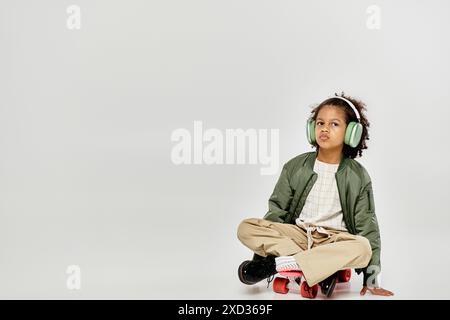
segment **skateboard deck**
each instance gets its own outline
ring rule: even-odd
[[[302,297],[307,298],[313,299],[317,297],[319,286],[321,287],[321,292],[327,297],[331,297],[335,287],[336,283],[343,282],[349,282],[351,277],[351,269],[347,269],[345,270],[341,270],[332,275],[333,277],[328,286],[325,287],[322,282],[314,285],[311,288],[304,279],[302,271],[280,271],[278,274],[282,277],[275,277],[273,284],[273,291],[277,293],[286,294],[295,287],[299,287],[299,292]]]

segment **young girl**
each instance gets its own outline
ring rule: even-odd
[[[253,284],[284,270],[301,270],[309,287],[320,283],[325,294],[332,292],[336,280],[333,275],[339,270],[354,268],[359,275],[363,271],[363,287],[360,294],[364,295],[368,289],[374,295],[391,296],[392,292],[379,287],[377,277],[381,270],[380,257],[381,244],[373,197],[371,178],[365,168],[353,158],[362,155],[362,150],[367,148],[369,122],[364,114],[365,104],[342,93],[324,101],[311,111],[312,115],[307,122],[307,134],[308,142],[315,147],[315,151],[302,154],[288,161],[284,166],[269,201],[269,210],[262,219],[252,218],[243,220],[238,227],[237,238],[255,253],[253,260],[244,261],[238,268],[239,279],[246,284]]]

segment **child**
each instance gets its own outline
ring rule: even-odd
[[[342,93],[324,101],[311,111],[312,115],[307,122],[307,141],[317,149],[313,152],[309,152],[296,156],[285,164],[269,201],[269,210],[262,219],[252,218],[243,220],[238,227],[237,238],[255,253],[253,260],[244,261],[238,268],[239,279],[246,284],[254,284],[283,270],[301,270],[310,287],[320,282],[323,290],[333,290],[335,281],[335,271],[354,268],[359,275],[363,271],[363,287],[360,294],[364,295],[368,289],[372,294],[389,296],[394,294],[378,286],[377,275],[381,272],[380,256],[381,244],[373,197],[371,178],[365,168],[353,158],[362,155],[362,150],[367,148],[369,122],[364,114],[365,104]]]

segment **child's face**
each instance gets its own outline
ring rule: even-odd
[[[327,149],[342,148],[343,146],[346,127],[345,118],[345,113],[340,109],[336,107],[327,105],[322,107],[317,115],[315,128],[316,140],[320,148]],[[324,135],[329,138],[322,139],[320,135]]]

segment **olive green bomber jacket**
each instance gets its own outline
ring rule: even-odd
[[[381,245],[380,234],[375,210],[371,178],[365,168],[356,160],[343,156],[335,174],[343,214],[343,218],[349,233],[366,237],[369,241],[372,249],[372,256],[367,268],[361,269],[356,269],[357,274],[364,272],[364,285],[369,275],[368,268],[377,275],[381,270],[380,255]],[[300,154],[284,164],[281,174],[269,199],[269,211],[265,214],[264,219],[276,222],[294,224],[304,205],[307,197],[317,179],[317,173],[313,171],[315,160],[317,156],[317,151]]]

